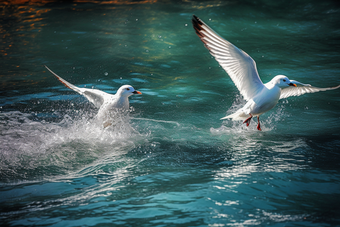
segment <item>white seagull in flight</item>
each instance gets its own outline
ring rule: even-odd
[[[99,109],[96,118],[102,122],[103,122],[104,127],[111,125],[110,121],[110,112],[113,112],[114,114],[127,112],[129,109],[129,102],[128,97],[135,94],[143,94],[139,91],[135,90],[132,86],[128,85],[124,85],[119,88],[117,92],[113,95],[97,89],[80,88],[68,82],[59,76],[51,70],[46,66],[45,66],[53,75],[57,77],[57,79],[67,87],[84,96]]]
[[[299,96],[306,93],[311,93],[335,89],[339,88],[340,86],[325,88],[320,88],[312,86],[308,84],[304,84],[294,80],[289,80],[285,75],[276,75],[270,82],[263,84],[258,74],[255,61],[245,52],[235,46],[220,36],[199,18],[193,15],[192,22],[197,34],[210,52],[210,53],[218,62],[231,78],[243,97],[247,102],[242,108],[236,111],[237,112],[220,119],[244,120],[248,127],[251,120],[254,116],[257,116],[258,122],[257,129],[261,131],[259,116],[273,108],[278,103],[279,99],[286,98],[292,96]]]

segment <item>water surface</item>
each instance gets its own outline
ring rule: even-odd
[[[340,129],[339,125],[340,95],[339,90],[312,94],[281,100],[275,108],[261,117],[263,132],[256,131],[256,121],[252,121],[248,128],[240,122],[218,120],[245,104],[229,77],[211,56],[195,33],[191,25],[191,18],[194,13],[221,35],[248,53],[256,62],[262,81],[266,82],[278,74],[320,87],[339,85],[340,5],[333,1],[287,1],[275,3],[271,1],[105,1],[76,1],[70,2],[48,1],[2,3],[1,23],[0,106],[0,223],[5,226],[208,226],[339,226],[340,178]],[[65,87],[45,69],[45,64],[63,78],[80,87],[91,87],[114,93],[122,84],[131,84],[144,95],[130,97],[132,109],[129,119],[115,127],[103,129],[90,122],[97,110],[86,99]]]

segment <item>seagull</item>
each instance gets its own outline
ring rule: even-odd
[[[277,75],[272,80],[267,83],[263,84],[260,78],[257,70],[255,61],[245,52],[220,36],[204,22],[193,14],[192,23],[196,33],[209,51],[211,55],[215,58],[220,65],[227,73],[230,77],[247,103],[240,109],[234,113],[220,119],[243,120],[248,127],[252,117],[257,117],[258,122],[257,129],[261,131],[259,116],[264,113],[272,109],[277,104],[280,99],[287,98],[291,96],[299,96],[306,93],[311,93],[336,89],[340,87],[339,85],[335,87],[321,88],[315,87],[308,84],[304,84],[295,80],[291,80],[287,77],[283,75]]]
[[[114,95],[105,92],[97,89],[80,88],[68,82],[59,76],[46,66],[47,71],[48,69],[53,75],[57,77],[58,80],[68,88],[71,89],[85,97],[99,109],[96,118],[102,122],[103,122],[104,128],[112,124],[109,122],[110,116],[110,112],[117,113],[126,113],[129,109],[129,102],[128,97],[132,95],[138,94],[142,94],[141,92],[136,90],[130,85],[124,85],[120,87]]]

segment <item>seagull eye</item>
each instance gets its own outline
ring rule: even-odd
[[[286,79],[283,79],[283,82],[286,82]]]
[[[128,88],[126,88],[126,90],[131,90]]]

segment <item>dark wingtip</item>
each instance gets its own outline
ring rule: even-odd
[[[192,19],[192,23],[195,24],[203,25],[203,22],[195,15],[193,15]]]
[[[195,15],[193,15],[192,18],[193,23],[195,22],[193,21],[198,21],[198,17]]]
[[[203,37],[202,36],[201,32],[202,28],[201,26],[205,24],[197,17],[198,16],[193,15],[192,20],[193,28],[195,29],[196,33],[199,37]]]

